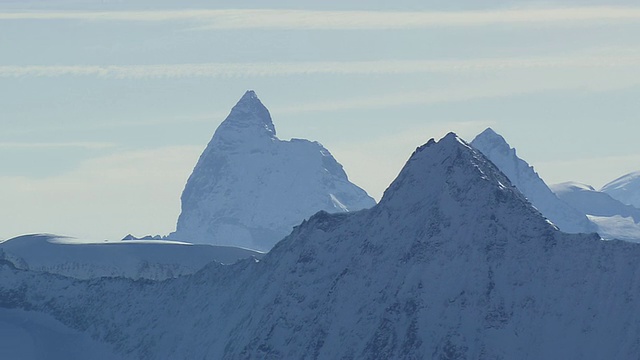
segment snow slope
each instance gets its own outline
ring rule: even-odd
[[[576,209],[582,212],[588,216],[590,220],[598,226],[598,232],[604,239],[617,239],[638,242],[640,242],[640,210],[632,206],[623,204],[606,193],[597,191],[592,187],[588,185],[575,182],[566,182],[560,184],[552,185],[551,188],[556,194],[561,199]]]
[[[515,149],[510,146],[501,135],[494,132],[491,128],[487,128],[472,141],[471,145],[479,150],[497,166],[540,212],[556,225],[564,232],[573,233],[587,233],[596,231],[595,227],[591,224],[586,216],[564,202],[556,196],[528,163],[518,157]]]
[[[631,217],[625,217],[620,215],[606,216],[586,215],[598,228],[598,233],[605,239],[616,239],[640,243],[640,224]]]
[[[17,237],[0,243],[0,257],[9,260],[19,268],[55,273],[80,279],[87,279],[106,276],[113,277],[119,276],[135,279],[143,278],[160,280],[194,273],[213,261],[229,264],[244,258],[255,257],[260,258],[263,254],[244,249],[229,247],[190,244],[166,241],[125,241],[109,243],[84,243],[79,240],[53,235],[36,234]]]
[[[16,269],[6,262],[0,265],[0,307],[26,309],[51,315],[67,325],[110,343],[115,351],[137,359],[605,359],[634,359],[640,357],[640,245],[618,241],[603,241],[595,234],[565,234],[550,224],[487,158],[451,133],[438,142],[431,141],[417,149],[379,203],[371,209],[353,213],[329,214],[321,211],[299,226],[260,261],[246,260],[227,267],[213,263],[194,275],[158,282],[108,278],[84,281]]]
[[[253,91],[247,91],[216,131],[207,147],[202,154],[189,179],[182,195],[182,211],[178,219],[176,232],[170,234],[168,238],[192,242],[236,246],[266,251],[290,232],[294,226],[318,211],[322,210],[333,213],[353,211],[372,207],[376,203],[365,191],[350,182],[342,167],[320,143],[299,139],[284,141],[278,139],[269,113]]]
[[[640,171],[627,174],[603,186],[600,191],[608,194],[615,199],[625,204],[640,208]]]

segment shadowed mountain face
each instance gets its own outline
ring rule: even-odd
[[[182,211],[179,217],[176,231],[169,236],[174,239],[198,243],[235,246],[266,251],[290,232],[294,226],[320,210],[332,213],[353,211],[372,207],[376,203],[365,191],[350,182],[342,167],[320,143],[299,139],[284,141],[278,139],[269,113],[253,91],[248,91],[233,108],[226,120],[220,125],[198,162],[185,187],[182,197]]]
[[[229,266],[212,264],[195,275],[164,282],[135,282],[118,278],[87,282],[14,269],[6,264],[0,268],[0,306],[25,309],[53,315],[62,322],[111,344],[116,352],[140,359],[225,358],[281,359],[285,358],[370,359],[586,359],[637,358],[640,353],[640,315],[639,246],[630,243],[601,241],[596,235],[573,235],[560,232],[543,217],[487,158],[451,133],[438,142],[432,140],[417,149],[377,206],[357,213],[331,214],[322,211],[300,225],[260,261],[245,261]]]

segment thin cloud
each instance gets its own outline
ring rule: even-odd
[[[569,67],[573,68],[584,67],[590,68],[640,66],[640,55],[626,55],[622,56],[582,56],[526,58],[505,58],[437,61],[423,60],[413,61],[409,60],[334,62],[283,62],[261,63],[222,63],[176,64],[105,66],[83,65],[53,66],[0,66],[0,77],[49,77],[72,76],[92,76],[111,79],[153,79],[195,77],[230,78],[237,77],[262,77],[308,75],[378,75],[389,74],[393,75],[427,73],[454,73],[496,71],[511,69],[556,68]]]
[[[27,149],[44,149],[48,148],[52,149],[59,148],[72,148],[95,149],[103,149],[116,147],[116,144],[107,142],[38,142],[34,143],[22,142],[0,142],[0,149],[14,148]]]
[[[290,114],[307,113],[330,112],[360,109],[381,109],[417,105],[424,105],[466,101],[478,99],[495,98],[535,92],[548,89],[553,89],[553,85],[543,86],[537,84],[529,86],[524,89],[511,84],[493,83],[491,87],[484,83],[479,85],[468,84],[463,87],[456,87],[431,91],[387,94],[378,96],[360,97],[338,100],[311,103],[272,109],[273,114]]]
[[[425,105],[463,102],[481,99],[496,99],[529,94],[543,93],[553,91],[586,91],[597,92],[608,91],[640,85],[640,76],[626,71],[608,72],[589,71],[586,77],[584,71],[566,70],[562,68],[547,73],[533,72],[524,72],[502,76],[497,76],[479,81],[473,79],[448,86],[426,91],[400,92],[389,93],[376,96],[356,97],[298,104],[292,106],[274,107],[271,113],[278,114],[289,114],[331,112],[351,110],[396,108],[417,105]]]
[[[216,10],[208,9],[166,11],[71,11],[64,12],[56,11],[42,12],[20,11],[12,12],[8,11],[0,13],[0,20],[57,20],[146,22],[185,21],[201,23],[198,29],[302,29],[317,30],[400,29],[440,27],[458,27],[509,24],[551,24],[555,23],[563,25],[569,22],[601,22],[640,21],[640,7],[575,7],[570,8],[536,9],[514,9],[504,10],[447,12],[435,11],[413,12],[381,11],[319,11],[297,10],[237,9]]]

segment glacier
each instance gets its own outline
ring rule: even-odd
[[[418,147],[376,207],[355,212],[331,214],[321,211],[303,222],[261,259],[246,259],[232,265],[211,264],[193,275],[162,281],[109,278],[82,280],[17,268],[9,261],[0,259],[0,308],[28,311],[46,315],[111,347],[114,353],[133,359],[278,359],[289,358],[330,359],[628,359],[640,357],[640,245],[621,241],[604,241],[596,234],[566,234],[545,219],[490,160],[453,133]]]
[[[600,191],[605,192],[615,199],[625,204],[633,206],[640,209],[640,171],[636,171],[622,176],[604,185]]]
[[[79,279],[89,279],[103,277],[123,277],[134,279],[162,280],[194,273],[214,261],[224,264],[230,264],[245,258],[261,258],[264,254],[251,250],[224,246],[198,245],[168,241],[124,241],[97,243],[51,234],[31,234],[17,237],[0,242],[0,259],[8,260],[18,268],[62,275]]]
[[[291,232],[294,226],[322,209],[330,213],[356,211],[374,206],[375,202],[364,190],[350,182],[344,170],[327,149],[319,143],[302,139],[280,140],[276,135],[276,130],[268,110],[260,101],[254,91],[247,91],[233,108],[228,116],[217,129],[198,161],[186,185],[181,197],[181,210],[175,231],[168,238],[187,242],[234,246],[264,251],[268,251],[278,241]]]
[[[598,227],[597,231],[604,239],[616,239],[636,242],[640,242],[640,210],[630,205],[626,205],[610,196],[607,192],[596,191],[592,186],[576,182],[566,182],[563,183],[551,185],[551,189],[555,192],[558,197],[576,209],[587,215],[592,222]]]

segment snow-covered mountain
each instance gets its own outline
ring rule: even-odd
[[[353,211],[372,207],[376,203],[365,191],[350,182],[342,167],[320,143],[299,139],[285,141],[278,139],[269,112],[253,91],[247,91],[216,131],[193,171],[182,194],[182,211],[178,219],[176,232],[170,234],[168,238],[190,242],[236,246],[260,250],[268,250],[291,231],[294,226],[318,211],[323,210],[331,213]]]
[[[637,359],[640,355],[640,261],[640,245],[618,241],[602,241],[596,234],[565,234],[550,224],[488,159],[452,133],[437,142],[431,141],[417,149],[379,203],[371,209],[353,213],[329,214],[321,211],[299,226],[259,261],[249,260],[226,266],[213,263],[194,275],[160,282],[108,278],[84,281],[17,269],[5,260],[0,266],[0,307],[50,314],[63,323],[111,345],[115,352],[137,359],[513,359]]]
[[[510,147],[503,137],[488,127],[472,141],[471,145],[479,150],[497,166],[540,212],[563,231],[569,233],[587,233],[597,231],[586,216],[570,206],[557,197],[529,164],[517,156],[515,149]]]
[[[241,259],[253,257],[261,258],[263,254],[240,248],[205,245],[196,245],[167,241],[125,241],[109,243],[85,243],[80,240],[60,236],[43,234],[19,236],[0,243],[0,258],[10,261],[18,268],[47,272],[82,279],[105,277],[125,277],[133,279],[151,279],[160,280],[195,273],[209,263],[215,261],[225,264],[231,264]]]
[[[603,186],[600,191],[605,192],[615,199],[625,204],[633,206],[640,209],[640,170],[623,176]]]
[[[575,182],[567,182],[553,185],[550,187],[558,197],[575,208],[588,216],[590,220],[598,226],[598,232],[604,239],[617,239],[638,242],[640,242],[640,210],[632,206],[624,204],[604,192],[596,191],[592,186]]]

